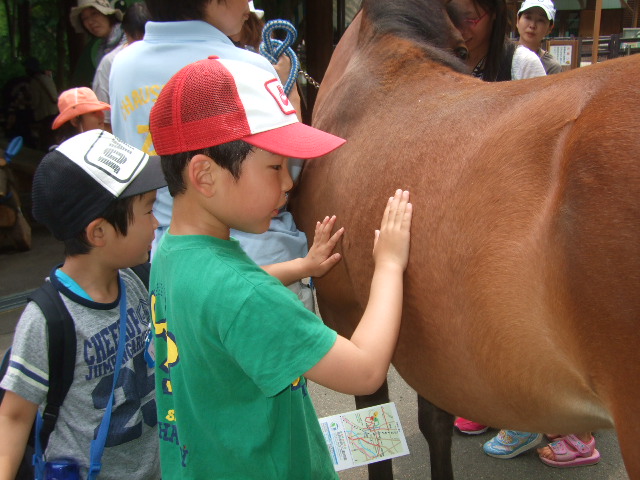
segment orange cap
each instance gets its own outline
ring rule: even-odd
[[[90,88],[84,87],[79,87],[67,90],[61,93],[58,99],[58,108],[60,113],[55,119],[52,125],[52,129],[56,129],[71,119],[87,113],[103,110],[110,110],[110,105],[104,102],[99,101],[96,95]]]

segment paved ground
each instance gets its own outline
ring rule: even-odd
[[[492,480],[548,479],[559,480],[621,480],[628,479],[621,460],[614,431],[596,432],[597,446],[603,456],[600,464],[594,466],[567,470],[553,469],[542,464],[533,451],[514,459],[503,461],[488,457],[482,452],[481,445],[497,432],[493,430],[485,434],[473,437],[455,434],[453,447],[454,469],[457,479]],[[21,298],[21,294],[37,287],[53,266],[61,261],[63,255],[61,243],[57,242],[40,226],[33,229],[33,247],[31,251],[22,253],[0,250],[0,353],[4,352],[10,345],[15,325],[23,307],[9,307]],[[415,395],[393,369],[389,375],[392,400],[396,403],[411,454],[394,461],[394,477],[399,480],[410,479],[429,479],[428,447],[417,426],[417,409]],[[317,385],[312,385],[310,389],[320,417],[355,410],[355,405],[352,397],[329,391]],[[340,478],[344,480],[366,480],[366,468],[359,467],[341,473]]]
[[[496,434],[497,430],[490,429],[486,434],[471,436],[455,433],[453,440],[453,462],[455,478],[461,480],[523,480],[527,479],[542,480],[628,480],[619,451],[615,433],[611,431],[595,432],[597,447],[601,454],[601,462],[593,466],[569,469],[556,469],[548,467],[539,461],[534,451],[529,451],[518,457],[508,460],[499,460],[486,456],[482,450],[482,445]],[[415,394],[399,376],[393,368],[389,376],[391,400],[395,402],[411,454],[394,460],[394,480],[413,480],[430,479],[428,452],[428,446],[417,425],[417,407]],[[356,408],[352,397],[336,393],[314,384],[309,388],[320,417],[353,410]],[[359,467],[339,473],[341,480],[367,480],[367,468]]]

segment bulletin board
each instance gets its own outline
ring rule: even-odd
[[[555,40],[551,39],[546,42],[546,48],[556,59],[562,66],[563,70],[567,70],[579,67],[580,65],[580,47],[578,39],[561,39]]]

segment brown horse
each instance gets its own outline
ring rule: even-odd
[[[451,53],[462,44],[440,0],[364,0],[360,17],[350,27],[334,54],[314,110],[314,126],[348,139],[344,146],[322,159],[307,162],[291,207],[298,223],[311,239],[316,219],[334,213],[347,229],[341,245],[343,261],[316,284],[321,315],[327,324],[349,337],[366,306],[373,265],[371,254],[373,234],[388,193],[397,188],[410,189],[414,206],[411,255],[406,275],[403,322],[393,364],[419,395],[443,410],[493,426],[536,432],[578,432],[615,427],[630,479],[640,479],[640,410],[640,160],[640,138],[633,120],[640,109],[640,55],[610,61],[550,77],[503,83],[485,83],[466,75]],[[430,403],[420,401],[420,424],[431,448],[433,478],[453,478],[449,461],[452,416],[444,414],[433,424],[425,415]]]

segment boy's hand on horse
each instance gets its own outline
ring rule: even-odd
[[[305,265],[305,269],[311,277],[321,277],[324,275],[340,261],[341,257],[340,253],[332,253],[344,232],[344,227],[342,227],[333,234],[332,233],[336,220],[336,216],[327,217],[321,222],[317,221],[315,230],[313,243],[308,253],[304,259]]]
[[[397,189],[393,197],[390,197],[384,212],[380,230],[376,230],[375,234],[373,254],[376,266],[382,266],[387,265],[392,268],[398,267],[405,271],[408,261],[410,241],[410,229],[412,217],[412,205],[409,201],[409,192]]]
[[[317,222],[314,237],[314,241],[308,253],[305,257],[275,264],[267,265],[262,267],[266,272],[276,277],[285,285],[289,285],[299,280],[309,277],[320,277],[324,275],[340,261],[341,257],[340,253],[332,253],[339,240],[342,236],[345,228],[341,228],[332,235],[332,231],[337,217],[333,216],[327,217],[321,222]]]
[[[383,215],[380,230],[376,230],[374,249],[375,268],[372,279],[369,298],[364,312],[350,340],[338,335],[335,344],[325,356],[304,375],[309,379],[339,392],[360,395],[369,395],[376,391],[385,380],[398,337],[401,319],[403,295],[403,274],[408,261],[410,229],[412,216],[412,206],[409,202],[409,192],[398,189],[393,197],[389,199]]]

